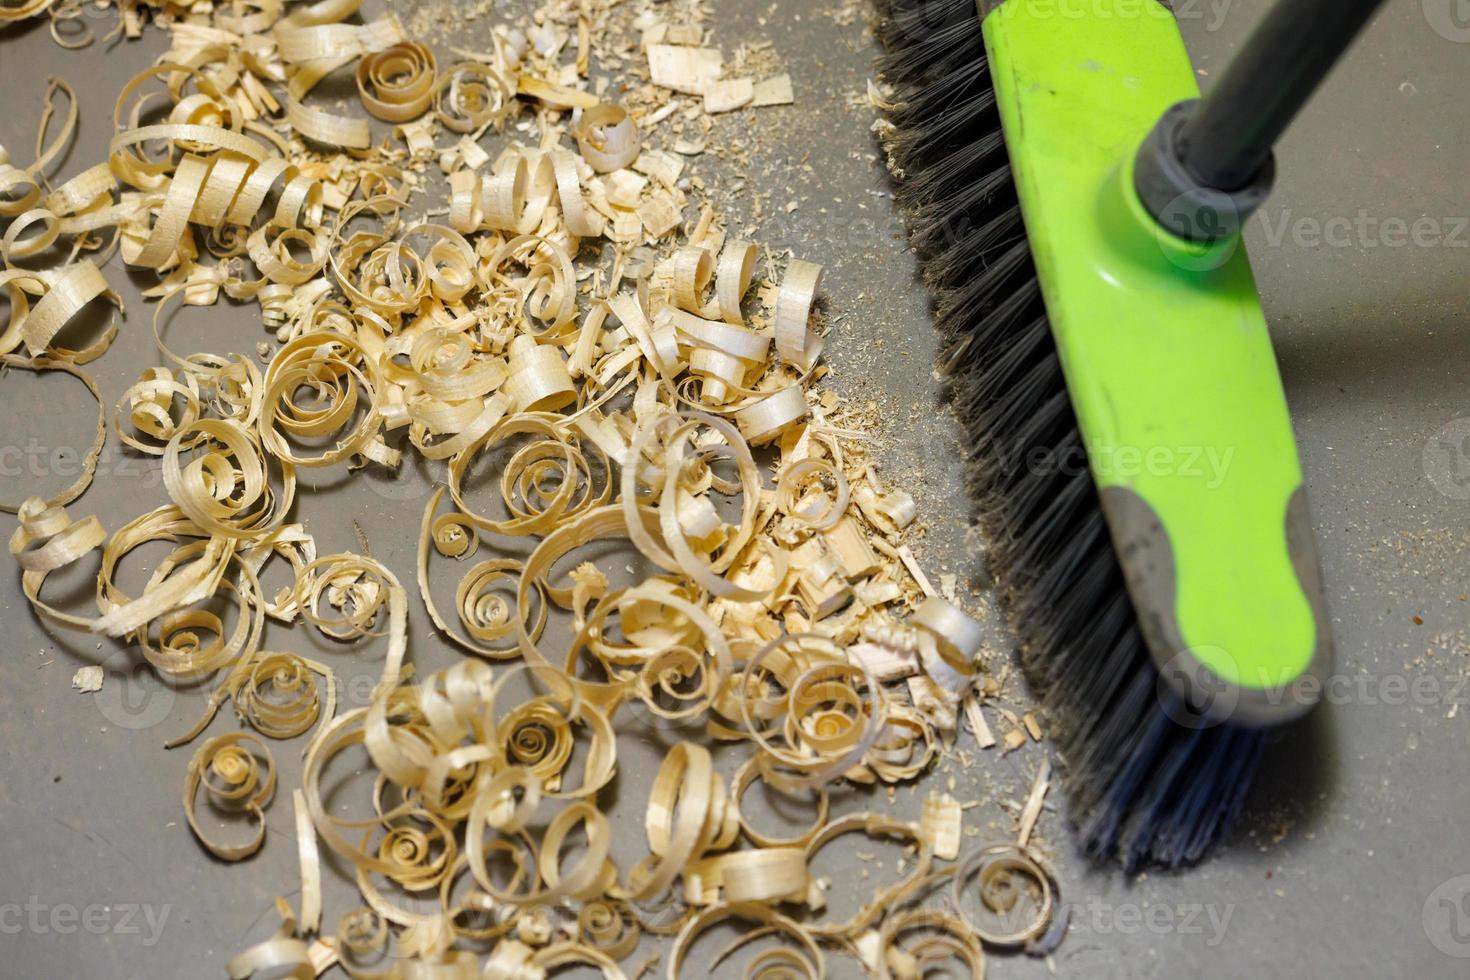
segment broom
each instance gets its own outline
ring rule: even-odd
[[[1203,101],[1171,12],[1153,0],[1003,0],[885,0],[880,30],[882,76],[895,90],[884,139],[944,340],[941,358],[956,412],[972,440],[969,473],[996,572],[1021,644],[1021,662],[1058,739],[1070,812],[1084,851],[1095,860],[1173,866],[1198,860],[1238,813],[1270,728],[1292,721],[1315,704],[1332,661],[1328,617],[1290,418],[1239,228],[1268,192],[1274,170],[1271,146],[1371,15],[1380,0],[1279,0],[1214,89]]]

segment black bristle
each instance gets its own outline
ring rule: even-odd
[[[1205,725],[1164,689],[1139,629],[1092,481],[1028,246],[1001,130],[974,0],[886,0],[878,36],[886,49],[879,72],[895,92],[885,141],[914,244],[935,301],[936,323],[945,338],[939,366],[950,381],[954,409],[973,439],[969,472],[980,518],[991,540],[990,559],[1005,585],[1007,603],[1021,641],[1021,663],[1051,718],[1065,767],[1064,782],[1084,852],[1096,860],[1119,860],[1130,869],[1150,863],[1173,866],[1197,860],[1221,834],[1240,807],[1264,742],[1260,731],[1235,725]]]
[[[896,84],[915,82],[952,72],[973,62],[976,57],[983,57],[983,40],[974,26],[977,8],[973,0],[892,0],[880,30],[880,38],[887,53],[881,65],[882,74]]]
[[[963,234],[948,248],[936,253],[926,265],[924,273],[935,288],[944,288],[945,284],[959,281],[990,254],[1013,241],[1024,240],[1025,232],[1019,205],[1015,204],[992,217],[986,223]]]
[[[985,206],[1012,184],[1008,167],[994,165],[999,154],[1003,165],[1003,140],[997,136],[957,151],[928,168],[910,171],[895,196],[915,220],[916,247],[925,254],[948,248],[974,226],[950,220],[957,215],[969,215],[972,208]],[[941,202],[951,206],[940,213],[934,210]]]
[[[917,164],[941,154],[958,141],[963,141],[967,132],[974,132],[977,126],[987,130],[993,124],[994,108],[994,92],[984,88],[977,92],[961,94],[949,103],[938,107],[930,107],[924,112],[896,110],[892,119],[897,130],[888,150],[901,168],[910,163]]]

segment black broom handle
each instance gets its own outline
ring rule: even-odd
[[[1248,184],[1267,160],[1273,145],[1379,6],[1383,0],[1278,0],[1232,61],[1219,82],[1208,94],[1178,134],[1179,153],[1190,174],[1205,186],[1231,192]]]

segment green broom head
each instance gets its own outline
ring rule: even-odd
[[[1263,747],[1263,730],[1301,715],[1315,703],[1331,662],[1328,619],[1288,409],[1255,285],[1237,228],[1226,227],[1203,244],[1164,231],[1138,200],[1133,167],[1138,149],[1170,108],[1200,95],[1173,16],[1154,0],[1007,0],[977,14],[973,0],[892,0],[882,36],[888,48],[883,74],[898,90],[890,152],[949,347],[942,364],[951,372],[956,410],[975,436],[972,472],[1023,643],[1023,661],[1057,728],[1072,804],[1086,850],[1098,857],[1174,865],[1198,858],[1235,814]]]

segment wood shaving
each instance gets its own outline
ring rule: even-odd
[[[71,679],[71,688],[84,693],[92,693],[102,689],[104,678],[104,671],[102,667],[93,665],[79,668]]]
[[[754,107],[763,107],[794,104],[795,100],[790,74],[782,74],[754,83],[750,105]]]
[[[299,908],[279,901],[277,932],[228,960],[227,974],[313,976],[337,964],[356,977],[393,956],[395,976],[535,977],[580,964],[614,977],[639,946],[644,904],[667,901],[662,962],[676,978],[694,941],[730,918],[746,922],[749,937],[781,936],[780,953],[751,951],[751,974],[823,976],[823,943],[858,942],[880,964],[914,920],[898,906],[960,850],[962,805],[949,796],[929,798],[917,825],[872,812],[828,819],[828,791],[841,782],[893,785],[919,779],[956,737],[961,706],[982,745],[994,744],[974,693],[981,626],[958,605],[949,574],[939,599],[905,539],[918,537],[913,496],[878,483],[864,414],[817,387],[829,330],[819,262],[766,250],[721,213],[693,158],[726,138],[707,114],[795,101],[767,46],[743,46],[727,66],[698,16],[671,22],[648,6],[617,41],[606,0],[549,0],[534,17],[495,25],[486,52],[430,46],[422,16],[361,21],[351,0],[288,9],[276,0],[216,7],[144,0],[119,7],[121,33],[134,37],[150,19],[170,35],[170,50],[120,92],[106,158],[53,187],[48,173],[80,123],[70,87],[53,80],[41,97],[47,116],[67,97],[62,132],[23,167],[0,148],[0,284],[8,300],[0,350],[9,368],[68,374],[98,392],[79,366],[108,352],[117,323],[74,348],[69,328],[88,307],[122,309],[104,270],[113,254],[143,278],[156,360],[100,419],[83,478],[55,498],[23,500],[9,548],[29,604],[49,625],[120,639],[168,683],[209,685],[199,720],[166,745],[194,744],[179,800],[198,844],[223,861],[247,861],[263,847],[279,777],[268,740],[303,740],[301,785],[290,787],[300,884]],[[392,473],[409,459],[439,483],[418,518],[416,598],[358,535],[362,553],[321,554],[295,507],[313,488],[300,474]],[[700,740],[674,741],[644,801],[645,855],[613,853],[619,741],[651,718],[703,726],[708,740],[737,743],[745,761],[728,780]],[[814,922],[831,884],[811,872],[814,853],[849,832],[903,843],[899,874],[845,921]],[[118,440],[158,462],[164,490],[115,530],[68,512],[87,488],[109,423]],[[176,352],[166,340],[169,313],[221,299],[254,306],[270,342],[239,340],[242,350]],[[310,628],[332,643],[377,644],[381,670],[368,698],[339,710],[332,669],[274,643]],[[749,825],[740,800],[754,781],[812,807],[807,831],[779,839]],[[416,676],[407,638],[421,615],[467,656],[442,671]],[[366,810],[332,807],[337,758],[365,751],[375,788]],[[47,577],[86,560],[98,565],[95,605],[52,606]],[[320,847],[356,878],[358,907],[323,909]],[[979,971],[980,943],[941,918],[952,955]],[[345,109],[322,97],[325,79],[340,70],[356,80],[357,103]],[[143,549],[165,549],[136,596],[120,585]],[[50,0],[0,8],[5,21],[55,12]],[[1010,750],[1041,731],[1030,714],[1004,736]],[[272,594],[261,582],[268,562],[289,576]],[[103,670],[87,667],[72,686],[97,691]],[[452,604],[433,584],[458,565]],[[209,734],[230,713],[240,730]]]
[[[1022,812],[1018,840],[1020,846],[1025,847],[1028,843],[1044,803],[1045,796],[1049,788],[1051,768],[1050,759],[1043,759],[1039,767]]]
[[[724,58],[718,49],[679,46],[671,44],[650,44],[647,50],[649,70],[654,84],[685,94],[702,96],[721,75]]]
[[[965,713],[972,732],[981,748],[986,749],[994,747],[996,740],[984,716],[978,697],[971,695],[965,699]]]
[[[751,78],[738,78],[734,79],[708,82],[703,88],[704,108],[707,113],[714,114],[732,111],[750,104],[754,96],[754,84]]]

